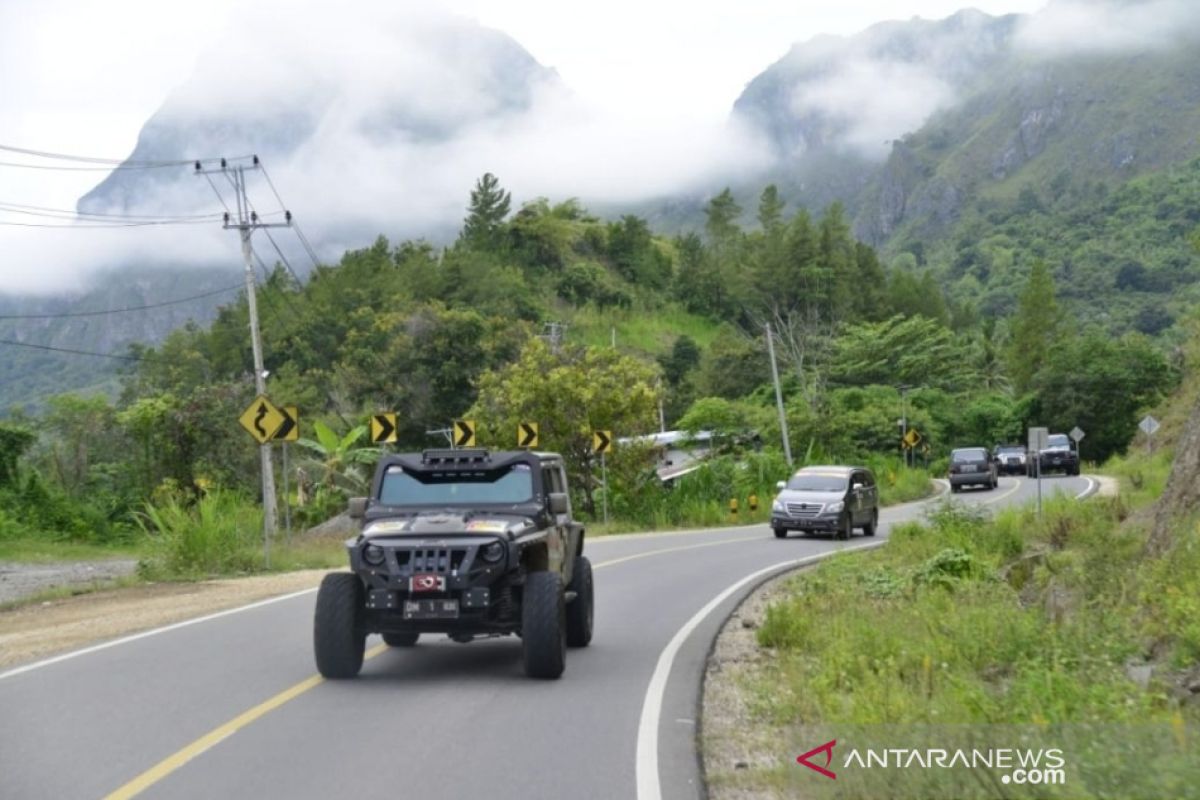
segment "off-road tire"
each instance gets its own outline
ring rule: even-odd
[[[574,592],[574,599],[566,607],[566,639],[568,647],[586,647],[592,639],[594,618],[594,587],[592,567],[588,558],[580,556],[575,559],[571,581],[568,587],[568,592]]]
[[[325,576],[319,588],[314,617],[314,652],[317,669],[327,679],[346,679],[356,677],[363,663],[366,634],[363,627],[364,605],[363,585],[356,575],[349,573],[333,573]]]
[[[958,485],[952,483],[950,487],[952,493],[960,493],[962,486]]]
[[[847,511],[845,512],[842,520],[836,533],[836,538],[840,540],[850,540],[853,530],[853,522],[851,514]]]
[[[420,636],[420,632],[385,632],[381,635],[383,640],[389,647],[413,647],[418,641]]]
[[[524,665],[526,674],[532,678],[555,679],[561,676],[565,665],[566,629],[566,606],[561,578],[557,573],[546,571],[528,573],[524,587],[522,609],[522,630]]]
[[[869,522],[863,526],[863,532],[865,537],[873,537],[876,535],[878,523],[878,511],[877,509],[872,512],[872,516],[870,522]]]
[[[774,528],[773,531],[775,538],[779,539],[783,539],[787,537],[788,533],[787,529],[783,528]]]

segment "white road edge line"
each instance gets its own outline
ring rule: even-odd
[[[0,680],[12,677],[47,666],[120,645],[193,625],[273,604],[316,592],[315,587],[259,601],[246,605],[187,620],[123,637],[35,662],[0,673]]]
[[[1082,492],[1076,495],[1076,499],[1082,500],[1088,497],[1095,492],[1099,485],[1099,481],[1090,476],[1083,476],[1088,483],[1088,487]]]
[[[685,641],[713,610],[744,586],[770,573],[815,563],[838,554],[880,547],[888,542],[884,541],[846,547],[803,558],[778,563],[745,576],[712,599],[679,629],[660,654],[645,695],[638,727],[636,746],[636,800],[661,800],[658,752],[658,734],[666,685],[676,656]]]

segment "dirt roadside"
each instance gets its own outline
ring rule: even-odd
[[[89,645],[293,592],[316,587],[328,571],[323,569],[189,583],[160,583],[98,591],[0,611],[0,670]]]

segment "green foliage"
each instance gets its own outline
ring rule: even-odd
[[[1048,267],[1044,261],[1039,260],[1034,263],[1028,279],[1019,297],[1017,312],[1014,318],[1008,356],[1009,371],[1018,390],[1023,391],[1029,388],[1033,377],[1048,360],[1052,344],[1056,341],[1060,325],[1060,313],[1056,304],[1054,282]]]
[[[507,446],[522,421],[538,421],[541,447],[563,454],[572,486],[581,491],[584,511],[595,514],[595,490],[599,479],[597,460],[592,451],[592,432],[598,429],[612,430],[617,438],[653,429],[657,414],[658,382],[656,370],[645,362],[606,348],[565,347],[555,354],[541,339],[529,340],[515,362],[480,375],[478,400],[469,413],[481,423],[481,443]]]
[[[970,341],[950,330],[935,320],[920,316],[906,317],[897,316],[883,322],[852,325],[836,340],[829,369],[830,380],[845,384],[860,385],[894,383],[940,388],[955,392],[970,391],[978,377],[973,364],[975,354]]]
[[[140,565],[140,572],[148,578],[171,577],[197,578],[215,575],[253,572],[262,567],[262,511],[234,492],[214,491],[202,496],[194,505],[188,505],[177,496],[169,496],[157,503],[148,502],[136,520],[150,542],[150,554]]]
[[[369,475],[366,467],[378,461],[382,451],[374,447],[360,447],[359,442],[367,435],[368,425],[355,426],[341,437],[319,420],[312,425],[317,440],[301,437],[297,443],[311,453],[312,457],[302,462],[313,467],[317,475],[316,481],[326,489],[341,488],[347,495],[363,491],[367,486]]]
[[[0,489],[17,487],[19,481],[18,462],[35,441],[37,437],[30,431],[9,425],[0,425]]]

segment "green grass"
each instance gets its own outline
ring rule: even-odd
[[[715,337],[719,326],[710,320],[687,312],[673,305],[654,311],[609,309],[601,310],[590,307],[581,308],[570,314],[567,338],[590,346],[610,346],[612,341],[612,332],[615,327],[617,348],[624,350],[634,350],[651,354],[667,354],[678,337],[688,335],[704,350]]]
[[[145,552],[144,545],[139,543],[118,545],[103,545],[46,540],[30,538],[8,539],[0,539],[0,561],[10,561],[30,563],[47,563],[59,561],[115,559],[120,558],[141,558]]]
[[[756,637],[765,657],[745,681],[758,737],[794,755],[830,738],[875,747],[945,746],[984,742],[1015,747],[1013,740],[1067,748],[1069,791],[1040,793],[1012,788],[1005,797],[1195,797],[1200,764],[1192,747],[1200,725],[1200,705],[1180,702],[1172,687],[1200,663],[1200,533],[1193,524],[1180,529],[1175,550],[1166,559],[1142,559],[1142,531],[1121,525],[1128,513],[1127,499],[1076,501],[1060,497],[1048,502],[1042,519],[1030,508],[1004,511],[993,517],[951,502],[941,504],[925,523],[894,528],[887,549],[834,559],[788,580],[782,599],[772,604]],[[788,765],[715,776],[715,780],[746,789],[803,792],[808,796],[996,797],[994,785],[951,773],[858,770],[838,779],[838,795]],[[1143,663],[1149,656],[1156,667],[1149,688],[1142,688],[1127,674],[1127,663]],[[1145,486],[1159,481],[1160,464],[1144,464]],[[1153,769],[1128,769],[1139,758]]]

